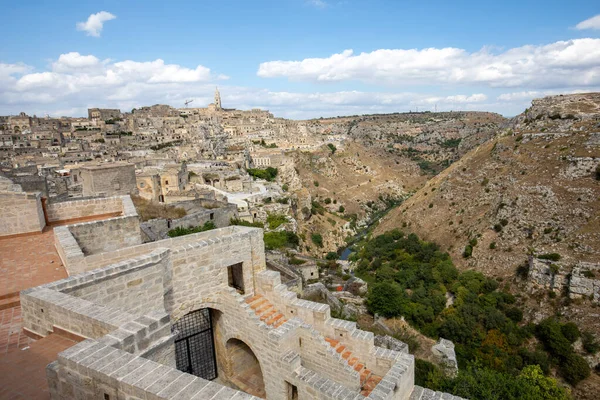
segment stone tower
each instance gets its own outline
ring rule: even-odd
[[[221,105],[221,101],[220,94],[218,90],[218,88],[215,89],[214,102],[215,106],[217,110],[220,110],[222,108]]]

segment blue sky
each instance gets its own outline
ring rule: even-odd
[[[259,107],[271,109],[276,115],[296,118],[423,109],[458,109],[489,110],[512,116],[522,111],[532,98],[548,94],[598,90],[600,86],[600,16],[600,4],[596,1],[507,1],[501,2],[459,1],[309,0],[233,1],[224,0],[183,2],[129,1],[112,2],[56,1],[3,2],[3,22],[0,26],[0,115],[23,112],[56,115],[84,115],[86,107],[99,106],[127,108],[163,102],[180,108],[184,99],[194,99],[193,106],[206,106],[217,84],[221,90],[224,106],[240,108]]]

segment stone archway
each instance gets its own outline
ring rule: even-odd
[[[245,392],[261,398],[266,398],[265,386],[262,371],[258,359],[250,347],[244,341],[234,338],[230,338],[226,343],[226,365],[225,372],[227,380]]]

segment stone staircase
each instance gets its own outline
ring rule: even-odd
[[[246,298],[245,301],[259,318],[268,326],[273,328],[277,328],[287,321],[283,314],[278,311],[264,296],[258,294],[251,297]]]
[[[361,394],[368,397],[372,391],[383,378],[374,374],[368,369],[365,366],[357,357],[353,357],[352,351],[347,350],[345,346],[336,340],[326,337],[325,340],[329,345],[335,349],[338,354],[340,354],[343,359],[360,374],[361,390]]]

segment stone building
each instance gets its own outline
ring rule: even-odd
[[[118,163],[113,163],[109,164],[103,164],[92,166],[87,166],[81,167],[79,175],[83,184],[82,196],[111,196],[137,193],[136,183],[135,168],[134,164]]]
[[[88,111],[88,119],[97,122],[121,118],[121,111],[118,109],[111,109],[89,108]]]
[[[158,167],[147,167],[140,171],[136,172],[135,176],[138,193],[142,197],[152,201],[165,202],[170,193],[178,193],[186,190],[189,182],[189,175],[186,164],[168,164]]]
[[[66,279],[23,291],[21,295],[24,328],[29,334],[40,338],[61,330],[81,339],[80,343],[59,354],[58,359],[46,367],[51,398],[141,399],[150,397],[158,399],[247,399],[260,397],[270,399],[408,399],[414,388],[414,358],[406,352],[375,347],[373,333],[358,330],[355,323],[331,318],[329,306],[299,299],[282,284],[278,272],[266,271],[262,230],[236,226],[146,244],[122,243],[120,248],[106,251],[81,249],[74,226],[56,227],[56,246],[71,277]],[[116,236],[130,228],[114,226],[111,232]],[[94,223],[114,224],[118,217]],[[90,235],[85,243],[94,242]]]

